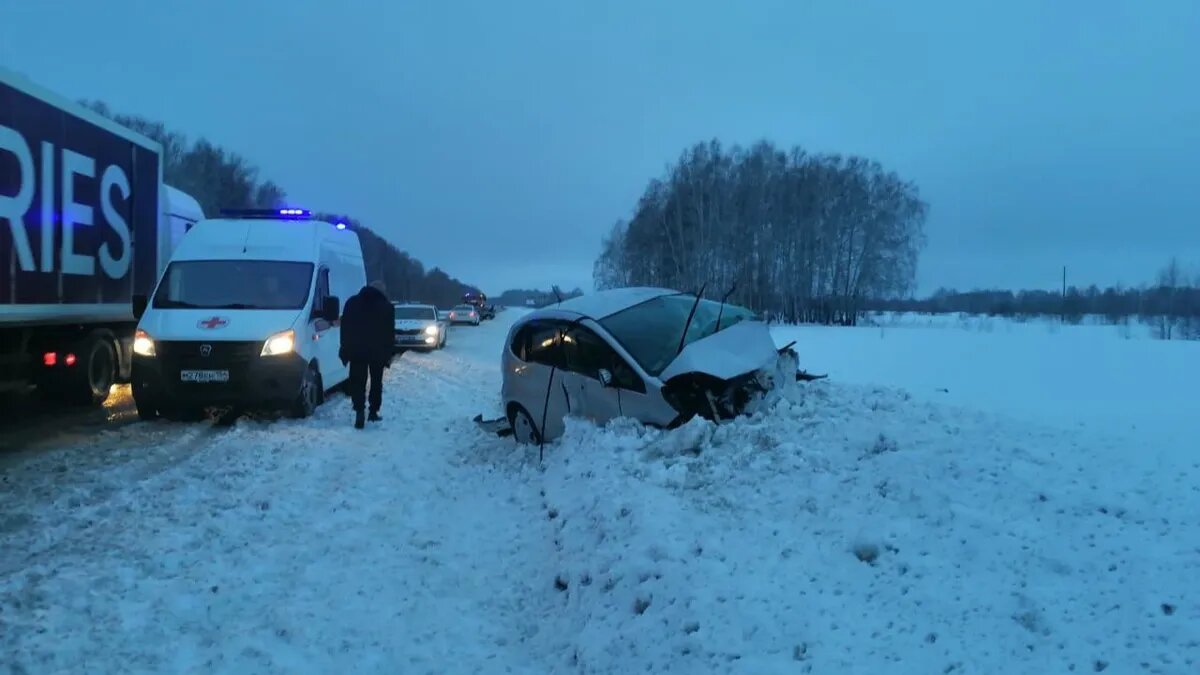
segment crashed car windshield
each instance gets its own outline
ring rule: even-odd
[[[696,296],[681,293],[659,297],[621,311],[603,319],[599,322],[630,354],[649,375],[657,376],[674,360],[680,347],[680,339]],[[719,316],[722,330],[743,320],[756,318],[753,312],[743,307],[720,303],[702,299],[688,328],[684,346],[715,333]]]

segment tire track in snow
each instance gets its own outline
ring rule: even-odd
[[[469,420],[496,397],[499,372],[445,350],[422,358],[404,358],[388,371],[383,424],[353,431],[347,398],[333,395],[311,420],[245,421],[219,434],[192,433],[161,445],[151,461],[92,464],[89,469],[126,486],[104,505],[103,521],[88,523],[84,509],[62,509],[56,514],[75,535],[41,552],[36,563],[0,575],[0,653],[12,656],[11,668],[39,671],[96,666],[119,656],[123,667],[152,671],[337,671],[357,668],[383,672],[507,670],[537,673],[554,592],[546,569],[548,534],[535,485],[490,466],[467,462],[482,436]]]
[[[34,563],[91,536],[88,531],[109,517],[115,506],[128,499],[138,485],[188,460],[206,445],[215,441],[224,430],[207,425],[190,426],[142,423],[143,428],[127,427],[92,446],[74,447],[37,455],[0,473],[0,481],[6,489],[0,494],[0,532],[6,542],[0,553],[0,576]],[[160,437],[163,427],[182,430],[179,436],[157,444],[146,446],[131,445],[131,441]]]

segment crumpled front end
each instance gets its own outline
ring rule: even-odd
[[[798,375],[796,353],[791,347],[777,348],[765,323],[747,321],[735,325],[687,346],[663,372],[664,381],[663,396],[681,414],[675,423],[680,424],[697,415],[713,421],[726,420],[756,411],[767,393],[788,382],[804,379]]]
[[[775,351],[773,358],[763,367],[728,378],[718,377],[708,372],[694,371],[676,375],[664,383],[662,391],[664,397],[680,414],[671,426],[677,426],[696,416],[715,422],[729,420],[741,415],[751,415],[759,409],[769,393],[790,382],[796,382],[797,358],[795,351],[790,348]]]

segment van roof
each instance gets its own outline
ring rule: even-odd
[[[338,230],[330,223],[314,220],[256,219],[222,219],[202,219],[188,232],[172,255],[172,260],[252,259],[263,260],[319,261],[322,247],[331,248],[351,257],[362,258],[362,252],[357,234],[349,230]]]

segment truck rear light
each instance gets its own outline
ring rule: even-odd
[[[76,355],[72,354],[67,354],[65,358],[65,364],[68,366],[74,366],[77,360]]]
[[[48,352],[43,355],[43,362],[44,366],[49,367],[53,367],[57,365],[57,353],[53,352]]]

